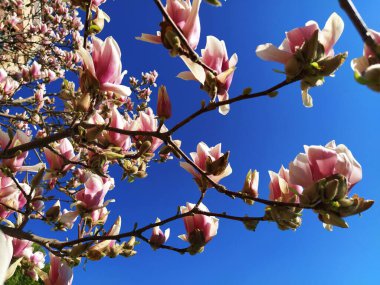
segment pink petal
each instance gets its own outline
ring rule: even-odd
[[[261,45],[259,45],[256,49],[256,54],[260,59],[268,61],[272,61],[281,63],[286,64],[286,63],[292,56],[292,54],[288,52],[281,50],[273,45],[269,43]]]

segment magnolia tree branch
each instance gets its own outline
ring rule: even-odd
[[[359,33],[364,43],[368,45],[372,51],[376,54],[377,58],[380,59],[380,48],[379,46],[372,35],[363,19],[360,14],[351,0],[339,0],[340,5],[342,9],[346,12],[352,22]]]
[[[299,80],[299,78],[296,78],[290,81],[285,80],[278,84],[272,87],[265,90],[254,93],[248,94],[242,94],[228,100],[216,102],[211,102],[207,105],[201,108],[178,123],[172,128],[167,132],[171,135],[179,129],[197,117],[203,114],[214,110],[221,106],[231,104],[239,101],[256,98],[269,95],[275,91],[283,87],[293,83]]]
[[[243,200],[250,200],[267,205],[272,206],[294,207],[298,208],[313,209],[313,207],[306,205],[302,205],[298,203],[290,203],[275,201],[267,200],[253,197],[241,192],[236,192],[230,191],[224,186],[215,182],[201,169],[174,143],[170,138],[167,143],[181,155],[184,160],[188,163],[209,183],[219,192],[224,194],[234,199],[239,198]]]

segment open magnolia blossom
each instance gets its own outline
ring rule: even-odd
[[[231,174],[233,170],[228,162],[228,152],[224,154],[221,151],[221,143],[213,147],[209,148],[204,142],[200,142],[197,147],[197,152],[189,153],[194,162],[199,168],[207,173],[209,178],[217,183],[223,178]],[[202,180],[201,174],[192,166],[186,162],[180,162],[180,166],[193,175],[194,179],[201,188],[205,187],[209,187],[208,183],[205,184]]]
[[[192,49],[196,49],[200,38],[201,26],[199,16],[199,9],[202,0],[194,0],[192,4],[190,0],[168,0],[165,8],[168,14],[184,35]],[[164,43],[162,44],[169,49],[177,49],[181,46],[178,37],[169,25],[165,21],[161,23],[161,32],[157,32],[157,35],[145,34],[144,33],[139,37],[137,39],[148,42],[158,44]]]
[[[212,216],[208,216],[201,214],[195,214],[191,216],[187,216],[183,218],[187,234],[181,235],[180,234],[179,238],[191,244],[190,248],[188,250],[190,254],[195,254],[195,253],[203,251],[204,246],[215,236],[216,236],[219,224],[219,220]],[[180,209],[181,214],[187,213],[195,208],[195,204],[190,203],[186,203],[186,206],[181,206]],[[208,208],[201,202],[198,209],[204,212],[209,212]]]
[[[14,212],[22,209],[26,205],[27,200],[23,193],[29,194],[31,189],[29,185],[25,183],[20,183],[16,180],[14,181],[9,177],[5,177],[0,175],[0,219],[8,218]]]
[[[96,86],[98,86],[100,91],[111,92],[120,97],[130,96],[131,92],[130,88],[120,84],[121,83],[127,71],[122,72],[121,53],[120,49],[116,41],[111,37],[109,37],[104,41],[94,36],[92,38],[93,50],[91,54],[81,46],[78,51],[83,60],[83,73],[81,77],[81,88],[83,93],[87,93]]]
[[[197,63],[195,63],[185,56],[180,56],[190,70],[178,74],[178,77],[185,80],[194,80],[198,81],[202,84],[202,88],[209,94],[213,101],[217,95],[219,101],[225,101],[229,99],[229,95],[228,92],[232,82],[233,76],[238,60],[237,54],[235,53],[229,58],[224,40],[220,40],[213,36],[208,36],[205,49],[200,50],[202,55],[201,59],[205,64],[216,72],[215,75],[205,69]],[[230,108],[228,104],[219,106],[219,112],[224,115],[228,114]]]
[[[318,218],[323,222],[326,229],[331,230],[333,225],[345,228],[349,226],[342,218],[357,214],[367,210],[373,205],[373,201],[369,200],[365,200],[357,195],[348,197],[351,188],[362,179],[362,170],[360,164],[356,161],[351,152],[345,145],[336,145],[334,141],[330,141],[325,147],[321,146],[305,146],[305,153],[301,153],[297,155],[296,159],[289,164],[289,171],[282,166],[278,174],[269,171],[271,179],[269,186],[271,200],[289,203],[301,203],[301,205],[315,205],[314,211],[318,214]],[[301,214],[302,208],[294,206],[294,207],[289,206],[285,207],[276,205],[267,207],[266,212],[266,219],[276,221],[280,229],[297,229],[301,224]]]
[[[345,60],[347,53],[334,55],[333,47],[343,32],[344,27],[344,23],[340,17],[334,12],[326,22],[325,26],[321,31],[316,21],[308,21],[304,27],[296,28],[286,33],[286,37],[278,48],[269,43],[260,45],[256,49],[256,53],[258,57],[264,60],[279,62],[285,65],[285,72],[288,80],[292,80],[296,78],[301,79],[302,98],[303,104],[307,107],[312,107],[313,103],[311,96],[307,93],[309,88],[323,84],[324,76],[331,76],[334,72]]]
[[[362,169],[360,164],[356,160],[349,149],[345,145],[341,144],[337,146],[334,140],[323,146],[305,146],[305,153],[301,153],[296,157],[294,161],[289,164],[290,173],[289,174],[291,183],[299,185],[306,188],[312,185],[321,179],[329,177],[335,174],[341,174],[346,178],[349,189],[350,189],[358,182],[362,179]]]
[[[366,85],[371,89],[375,91],[380,92],[380,61],[370,47],[364,44],[363,56],[358,58],[353,59],[351,62],[351,66],[355,73],[355,79],[360,83]],[[370,33],[374,39],[377,44],[380,44],[380,33],[374,30],[370,30]]]
[[[70,141],[66,137],[58,142],[50,146],[52,148],[44,148],[44,152],[51,171],[49,174],[45,175],[45,179],[49,178],[53,178],[55,176],[60,172],[65,173],[75,165],[69,162],[76,162],[79,158],[79,154],[75,155],[73,147]]]

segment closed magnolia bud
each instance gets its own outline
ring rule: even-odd
[[[170,24],[165,21],[160,23],[161,29],[161,39],[163,46],[169,50],[171,55],[174,56],[178,55],[178,51],[181,47],[181,41],[179,37]]]
[[[210,3],[208,4],[212,5],[219,7],[222,6],[221,2],[218,0],[206,0],[206,3]]]
[[[326,213],[324,214],[319,214],[319,216],[318,216],[321,221],[327,224],[343,228],[347,228],[349,227],[347,223],[340,217],[337,215],[333,213]]]
[[[380,92],[380,64],[375,64],[370,66],[365,70],[364,77],[367,82],[366,82],[368,87],[373,90],[379,92]]]
[[[33,190],[39,185],[42,180],[45,169],[44,167],[42,168],[41,168],[33,178],[31,182],[31,189]]]
[[[145,142],[140,145],[142,146],[140,146],[138,151],[138,155],[142,155],[149,151],[151,147],[152,143],[149,141],[145,141]]]
[[[91,245],[91,243],[83,243],[73,246],[71,251],[70,252],[70,257],[77,257],[83,254]]]
[[[169,119],[172,115],[172,108],[169,96],[168,95],[166,88],[164,85],[161,85],[158,91],[157,111],[158,118],[159,117],[165,119]]]
[[[259,176],[259,172],[255,170],[254,171],[250,170],[249,171],[246,177],[242,191],[244,193],[245,193],[254,198],[257,198],[258,196],[258,190]],[[253,205],[254,201],[249,199],[246,199],[244,200],[247,204],[252,205]]]
[[[50,221],[57,222],[59,219],[61,215],[60,208],[61,210],[60,201],[57,201],[51,208],[47,210],[45,214],[46,218]]]
[[[324,196],[323,198],[328,201],[332,201],[338,193],[339,181],[335,179],[328,182],[327,181],[326,187],[324,190]]]
[[[328,76],[334,73],[344,62],[347,57],[348,53],[346,51],[345,53],[341,53],[333,57],[328,57],[318,62],[319,65],[321,69],[321,75],[326,76]]]

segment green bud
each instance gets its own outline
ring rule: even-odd
[[[214,6],[218,7],[222,6],[221,2],[218,0],[205,0],[206,2],[207,3]]]
[[[321,72],[320,74],[323,76],[328,76],[334,73],[344,62],[347,57],[348,53],[347,52],[345,53],[341,53],[335,56],[331,57],[327,57],[318,62]]]
[[[250,231],[255,231],[259,223],[259,221],[257,220],[247,220],[249,221],[244,221],[243,223],[246,229]]]
[[[335,180],[328,181],[325,188],[324,187],[323,196],[324,200],[328,202],[333,200],[337,194],[338,192],[339,185],[339,181],[337,179],[333,179]]]

